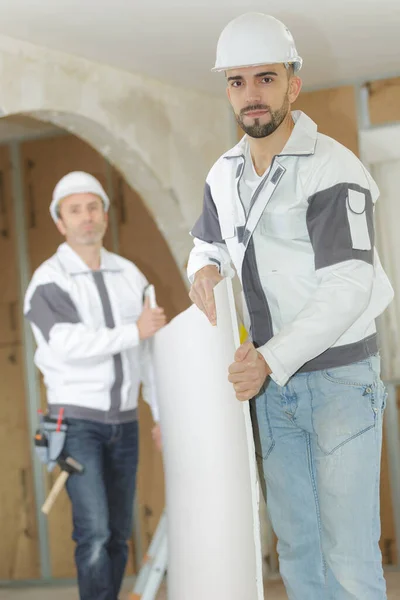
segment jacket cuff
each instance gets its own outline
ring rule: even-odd
[[[291,375],[287,373],[284,367],[281,362],[277,359],[268,347],[267,344],[257,349],[260,354],[261,354],[272,371],[270,375],[271,379],[280,386],[285,386],[289,379]]]

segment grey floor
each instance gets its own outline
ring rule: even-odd
[[[75,587],[48,587],[44,588],[40,587],[5,589],[0,589],[0,600],[79,600],[77,591]],[[272,581],[265,587],[265,600],[288,600],[283,587],[280,581]],[[400,600],[400,573],[389,572],[386,575],[388,586],[388,600]],[[127,582],[124,593],[121,597],[121,600],[129,600],[130,592],[132,588],[131,582]],[[166,593],[164,587],[158,595],[157,600],[166,600]]]

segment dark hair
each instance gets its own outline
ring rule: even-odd
[[[285,63],[285,66],[287,71],[288,79],[294,75],[295,73],[295,68],[293,63]]]

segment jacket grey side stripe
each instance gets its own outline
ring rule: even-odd
[[[245,255],[242,267],[242,284],[251,323],[251,336],[255,347],[260,347],[272,338],[273,334],[272,320],[267,300],[262,286],[257,267],[254,243],[252,238],[248,245]]]
[[[341,183],[317,193],[310,197],[306,218],[308,230],[315,255],[315,268],[320,269],[353,259],[361,260],[373,265],[374,232],[373,213],[373,204],[370,190],[353,183]],[[348,189],[364,193],[366,200],[366,217],[372,250],[359,250],[353,249],[350,228],[347,213]]]
[[[359,362],[379,352],[377,334],[374,334],[365,339],[349,344],[330,348],[317,357],[306,363],[300,368],[298,372],[311,372],[348,365]]]
[[[120,353],[113,356],[115,375],[115,379],[111,391],[111,400],[110,409],[107,415],[107,421],[110,422],[115,421],[120,413],[121,403],[122,399],[121,394],[121,390],[123,382],[123,374],[122,357]],[[102,272],[98,271],[93,271],[93,277],[99,293],[103,309],[106,327],[115,328],[115,323],[109,297]]]
[[[204,191],[203,210],[201,215],[195,224],[191,232],[193,236],[207,243],[224,243],[222,237],[218,214],[211,193],[210,185],[206,182]]]
[[[81,320],[75,305],[68,293],[55,283],[47,283],[37,286],[30,300],[30,310],[25,314],[26,318],[38,328],[46,341],[49,341],[51,329],[57,324],[64,323],[78,324]]]
[[[78,405],[63,404],[65,419],[80,419],[93,421],[101,423],[104,423],[105,419],[105,415],[107,415],[107,424],[118,425],[116,424],[128,423],[137,420],[138,416],[138,411],[136,408],[128,411],[121,411],[113,417],[101,410],[88,408],[84,406]],[[54,404],[49,406],[50,417],[55,418],[58,416],[60,405]]]

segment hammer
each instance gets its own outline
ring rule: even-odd
[[[82,474],[85,468],[77,461],[69,456],[67,457],[62,457],[57,461],[61,468],[61,472],[54,484],[45,502],[42,507],[42,512],[47,515],[48,515],[58,495],[64,486],[68,478],[72,474]]]

